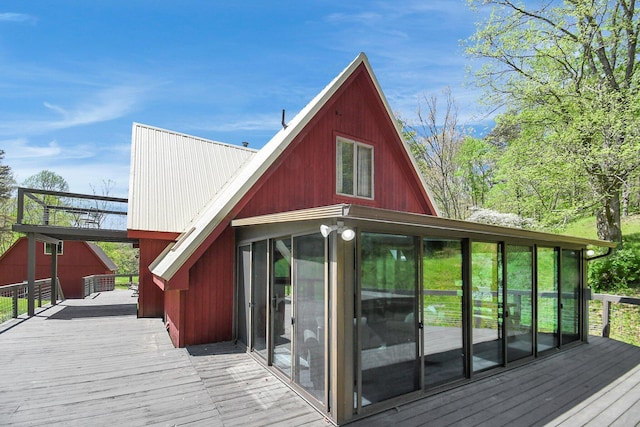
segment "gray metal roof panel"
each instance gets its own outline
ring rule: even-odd
[[[222,143],[145,125],[134,122],[132,132],[131,164],[127,228],[131,230],[170,232],[182,232],[200,212],[227,184],[236,175],[246,162],[255,155],[256,150]]]

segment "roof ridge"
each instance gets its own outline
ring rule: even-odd
[[[241,150],[255,152],[260,151],[257,149],[243,146],[225,142],[205,138],[182,132],[171,130],[150,125],[144,124],[137,122],[133,122],[133,127],[139,127],[144,128],[155,131],[178,136],[192,139],[204,142]]]

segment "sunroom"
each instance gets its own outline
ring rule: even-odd
[[[237,241],[236,304],[235,328],[237,341],[246,345],[248,351],[337,425],[521,364],[587,341],[588,325],[586,276],[587,246],[614,247],[611,243],[354,205],[343,204],[233,220]]]

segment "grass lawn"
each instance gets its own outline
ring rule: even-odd
[[[589,217],[587,218],[582,218],[570,223],[563,229],[558,231],[560,234],[586,238],[597,239],[596,217]],[[625,236],[627,235],[640,233],[640,214],[632,215],[622,218],[622,231]]]

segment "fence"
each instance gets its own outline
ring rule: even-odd
[[[131,287],[134,285],[133,278],[138,276],[135,274],[106,274],[102,275],[95,275],[84,277],[83,280],[84,297],[97,292],[114,291],[117,277],[128,277],[129,281],[128,285]]]
[[[621,341],[640,346],[640,298],[603,294],[593,294],[589,306],[590,326],[589,330],[590,334],[608,337]]]
[[[28,282],[22,282],[22,283],[0,286],[0,323],[12,318],[16,318],[21,315],[27,312],[28,306]],[[35,300],[38,307],[51,303],[51,278],[35,280]],[[64,299],[58,278],[56,279],[58,299],[62,300]]]

